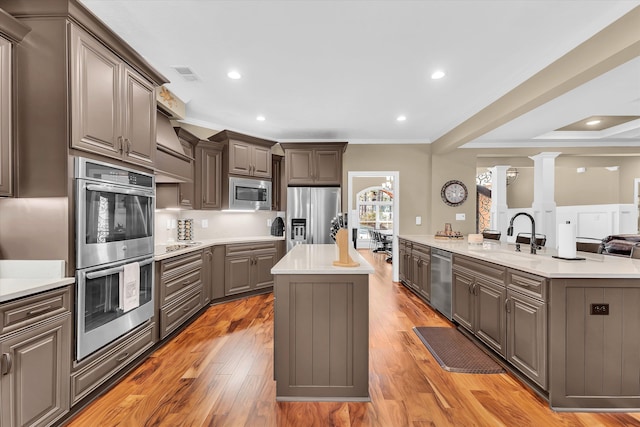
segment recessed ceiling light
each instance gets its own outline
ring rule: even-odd
[[[256,118],[256,120],[260,121],[264,121],[267,119],[262,115],[258,115]]]
[[[619,170],[619,166],[608,166],[610,167],[605,167],[606,170],[613,172],[613,171],[617,171]]]
[[[231,79],[232,79],[236,80],[241,78],[242,77],[240,73],[239,72],[234,70],[235,71],[231,71],[226,75]]]
[[[398,116],[396,120],[400,122],[406,121],[406,116],[402,115],[401,115],[399,116]]]
[[[436,79],[440,79],[444,77],[445,76],[445,72],[441,70],[436,70],[438,71],[433,72],[431,76],[431,78],[435,80]]]
[[[593,120],[586,122],[586,125],[591,126],[597,125],[597,124],[601,123],[601,120],[597,119],[595,120]]]

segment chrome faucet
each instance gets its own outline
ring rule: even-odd
[[[531,254],[536,254],[538,246],[537,245],[536,240],[535,225],[535,221],[533,217],[529,214],[525,212],[519,212],[512,217],[510,221],[509,226],[507,230],[507,236],[513,236],[513,223],[516,218],[521,215],[525,215],[530,219],[532,226],[531,234],[532,234],[530,241],[531,250]],[[519,249],[519,245],[517,245],[517,250]]]

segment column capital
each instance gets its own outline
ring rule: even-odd
[[[537,160],[548,159],[554,159],[560,155],[561,154],[563,154],[560,152],[542,152],[538,154],[533,156],[529,156],[529,158],[535,161]]]

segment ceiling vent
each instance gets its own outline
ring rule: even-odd
[[[174,66],[171,68],[173,68],[187,81],[195,81],[200,80],[198,76],[187,66]]]

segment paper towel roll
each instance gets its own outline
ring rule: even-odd
[[[558,225],[558,257],[565,258],[576,258],[576,235],[575,226],[568,221],[567,223]]]

